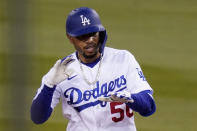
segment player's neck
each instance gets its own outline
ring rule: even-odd
[[[86,63],[91,63],[95,61],[99,58],[101,54],[100,53],[96,53],[98,54],[94,56],[96,57],[90,58],[85,58],[83,55],[79,54],[78,53],[79,60],[80,58],[81,62]]]

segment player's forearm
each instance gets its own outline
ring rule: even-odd
[[[132,98],[134,99],[134,103],[128,103],[128,106],[134,110],[135,111],[140,113],[138,114],[141,114],[143,116],[148,116],[152,115],[155,111],[156,110],[156,106],[154,100],[148,93],[150,93],[150,91],[144,91],[136,94],[132,94]]]
[[[51,104],[52,100],[53,92],[54,94],[55,86],[54,88],[50,88],[45,85],[44,86],[44,87],[40,93],[36,98],[36,99],[33,100],[31,107],[31,118],[34,123],[39,124],[44,123],[50,116],[52,112]]]

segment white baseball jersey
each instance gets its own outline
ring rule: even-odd
[[[138,63],[135,59],[133,55],[129,52],[125,50],[121,50],[105,47],[103,56],[102,60],[97,63],[94,67],[90,67],[82,63],[83,73],[81,69],[76,53],[71,54],[76,60],[67,67],[75,70],[74,74],[56,86],[52,99],[51,108],[52,106],[53,110],[62,98],[62,102],[63,116],[69,120],[67,127],[67,131],[136,131],[136,127],[134,122],[134,118],[133,111],[126,104],[115,102],[103,102],[98,100],[98,97],[102,97],[115,92],[124,91],[124,90],[130,92],[131,94],[140,92],[146,90],[152,90],[145,78]],[[99,75],[98,80],[94,85],[90,86],[84,79],[84,74],[88,81],[94,81],[98,72],[99,70]],[[38,91],[37,96],[43,87],[43,83]]]

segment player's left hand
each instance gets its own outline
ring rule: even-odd
[[[74,70],[73,69],[69,69],[67,68],[69,64],[73,62],[75,59],[72,58],[72,56],[68,57],[66,59],[62,60],[61,59],[57,60],[53,67],[51,68],[49,72],[45,75],[43,80],[44,84],[51,88],[58,84],[69,77],[72,73],[73,75]]]
[[[123,92],[118,92],[111,94],[107,97],[100,97],[97,99],[101,101],[112,102],[117,102],[128,103],[128,102],[132,103],[135,101],[131,98],[131,94],[130,93],[126,91],[121,91]]]

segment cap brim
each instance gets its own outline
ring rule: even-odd
[[[69,35],[74,37],[79,36],[90,33],[95,32],[105,31],[105,28],[101,25],[96,25],[94,26],[90,26],[86,28],[80,30],[76,30],[72,32],[68,33]]]

